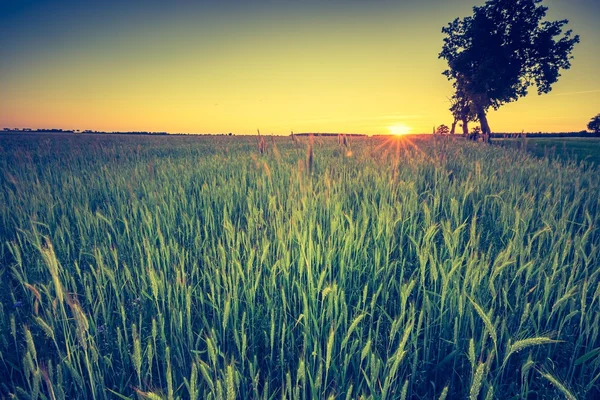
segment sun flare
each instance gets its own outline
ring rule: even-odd
[[[406,135],[411,133],[412,129],[412,128],[402,123],[400,123],[388,127],[390,134],[395,135]]]

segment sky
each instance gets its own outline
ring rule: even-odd
[[[258,129],[265,134],[287,134],[293,132],[331,132],[375,134],[431,132],[433,126],[452,123],[448,99],[452,94],[451,84],[441,73],[446,67],[445,61],[437,58],[442,46],[441,28],[455,18],[471,15],[473,6],[483,4],[483,0],[412,1],[372,0],[223,0],[219,1],[95,0],[0,0],[0,128],[54,128],[109,131],[150,131],[251,134]],[[581,131],[600,108],[600,0],[545,0],[549,19],[569,19],[568,27],[582,38],[574,50],[571,70],[564,71],[550,94],[538,96],[534,89],[528,96],[487,115],[493,132]]]

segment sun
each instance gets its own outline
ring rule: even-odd
[[[412,128],[402,123],[399,123],[388,127],[389,132],[393,135],[406,135],[411,133],[412,129]]]

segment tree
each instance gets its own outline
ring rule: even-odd
[[[443,134],[448,134],[450,131],[449,127],[447,125],[443,124],[439,126],[438,126],[436,130],[436,134],[445,135]]]
[[[457,88],[454,94],[450,99],[451,106],[449,110],[450,110],[454,118],[450,132],[450,134],[454,134],[458,122],[460,121],[464,135],[468,135],[468,123],[478,120],[471,101],[461,89]]]
[[[479,120],[484,137],[489,140],[490,129],[486,115],[490,107],[497,109],[504,104],[515,101],[519,98],[527,95],[529,87],[534,84],[539,94],[548,93],[560,75],[559,70],[570,68],[571,53],[579,38],[578,34],[573,36],[571,30],[562,31],[568,20],[545,21],[547,7],[541,5],[542,0],[488,0],[484,5],[473,8],[473,15],[462,19],[457,18],[441,30],[446,35],[443,46],[438,58],[444,58],[448,63],[449,68],[442,73],[452,82],[457,93],[461,92],[470,101]]]
[[[600,133],[600,114],[597,114],[596,116],[591,119],[587,126],[587,128],[597,134]]]

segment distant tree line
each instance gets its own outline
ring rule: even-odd
[[[502,133],[498,132],[491,134],[492,138],[518,138],[522,137],[541,138],[551,138],[574,137],[600,137],[600,133],[589,132],[584,130],[577,132],[554,132],[550,133],[538,132],[532,132],[510,133]]]
[[[4,127],[2,131],[9,132],[43,132],[64,133],[74,133],[74,130],[63,129],[57,128],[42,128],[38,129],[26,128],[8,128]]]
[[[93,134],[113,134],[134,135],[168,135],[168,133],[166,132],[160,132],[138,131],[119,131],[111,132],[99,131],[86,130],[82,131],[77,131],[74,133]]]
[[[116,134],[139,135],[167,135],[167,132],[160,132],[138,131],[122,131],[110,132],[90,130],[73,130],[54,128],[41,128],[37,129],[25,128],[3,128],[3,132],[19,132],[42,133],[64,133],[87,134]]]
[[[323,137],[336,137],[340,135],[340,133],[294,133],[294,136],[309,136],[311,135]],[[366,137],[367,135],[365,134],[347,133],[342,134],[346,136],[359,137]]]

